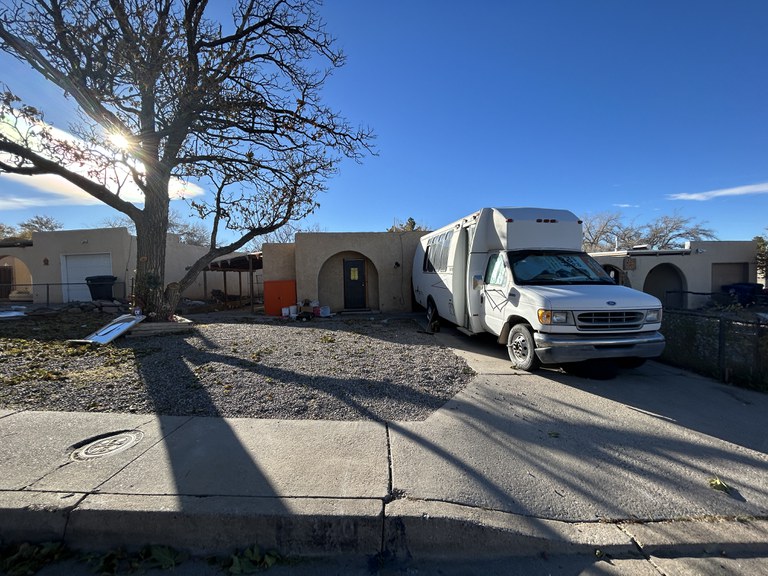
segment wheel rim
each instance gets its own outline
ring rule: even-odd
[[[523,335],[519,334],[515,334],[512,339],[509,347],[512,353],[517,360],[524,361],[528,358],[529,354],[529,347],[527,341]]]

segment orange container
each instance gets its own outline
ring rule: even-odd
[[[281,281],[264,281],[264,309],[266,315],[277,316],[282,316],[282,308],[296,305],[297,300],[296,291],[296,284],[295,280],[285,280]]]

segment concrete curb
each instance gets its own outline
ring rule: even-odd
[[[199,554],[226,553],[256,544],[265,549],[274,549],[285,555],[314,557],[344,554],[376,555],[381,551],[383,501],[377,499],[273,498],[215,496],[208,497],[155,495],[73,494],[18,491],[0,493],[0,540],[8,542],[60,540],[76,550],[103,550],[117,548],[137,548],[147,544],[165,545]]]
[[[380,499],[213,497],[57,493],[25,491],[0,491],[0,540],[7,542],[34,541],[61,541],[78,550],[101,550],[159,544],[204,555],[229,552],[256,544],[265,549],[274,549],[287,556],[322,557],[345,555],[383,556],[397,559],[466,558],[481,556],[485,558],[583,555],[619,558],[702,556],[715,554],[768,556],[768,520],[672,521],[628,524],[574,523],[534,518],[447,503],[403,499],[384,504]]]
[[[521,516],[509,513],[472,508],[449,503],[405,500],[399,500],[386,505],[385,551],[404,558],[457,557],[469,557],[481,554],[485,557],[537,556],[543,553],[557,555],[608,553],[616,557],[637,556],[638,551],[631,538],[615,525],[598,523],[572,523]]]
[[[670,521],[635,524],[626,524],[622,527],[648,556],[667,557],[712,555],[753,554],[768,556],[768,520],[753,519],[745,520],[723,520],[716,519],[701,521]]]

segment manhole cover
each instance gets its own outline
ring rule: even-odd
[[[114,454],[125,450],[137,444],[143,437],[143,433],[138,430],[131,430],[108,434],[79,447],[71,453],[72,460],[88,460]]]

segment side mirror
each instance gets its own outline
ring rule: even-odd
[[[479,290],[483,287],[484,283],[482,275],[475,275],[472,279],[472,286],[473,290]]]

